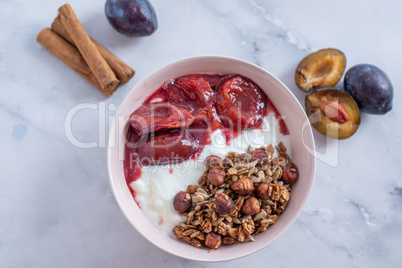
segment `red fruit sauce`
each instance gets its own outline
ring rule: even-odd
[[[262,118],[272,111],[274,113],[279,125],[281,134],[285,135],[289,134],[287,126],[277,110],[262,90],[250,79],[237,75],[203,74],[191,74],[168,80],[146,99],[140,108],[133,112],[130,118],[130,126],[127,133],[124,155],[124,169],[126,181],[134,197],[135,196],[129,185],[141,176],[141,166],[146,165],[163,165],[179,163],[191,159],[197,159],[204,147],[211,143],[211,134],[219,128],[225,137],[227,145],[235,138],[241,134],[244,129],[262,128]],[[171,174],[174,169],[170,168]]]

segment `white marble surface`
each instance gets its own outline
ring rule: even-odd
[[[38,44],[35,39],[41,29],[50,25],[63,1],[37,0],[1,0],[0,5],[0,116],[1,120],[0,181],[0,267],[297,267],[400,267],[402,260],[400,249],[402,245],[402,185],[400,164],[402,160],[401,93],[401,47],[402,2],[397,0],[377,1],[371,0],[361,1],[311,1],[238,0],[212,1],[153,0],[160,26],[152,37],[134,39],[126,38],[113,30],[104,16],[104,1],[89,0],[85,1],[71,0],[71,4],[87,31],[96,39],[136,69],[136,76],[108,99]],[[178,59],[199,55],[227,55],[252,62],[270,71],[284,82],[303,103],[305,94],[296,88],[293,77],[296,64],[311,51],[334,46],[347,55],[347,68],[359,63],[374,63],[388,74],[395,88],[394,109],[385,116],[362,114],[361,126],[354,136],[338,143],[314,132],[318,150],[324,154],[317,162],[317,175],[310,197],[299,219],[279,240],[256,254],[231,262],[206,264],[181,259],[164,252],[149,243],[131,226],[120,211],[111,193],[106,172],[106,150],[103,135],[107,137],[108,119],[132,87],[141,79],[156,68]],[[67,114],[75,105],[91,103],[97,110],[82,110],[74,116],[72,126],[75,137],[81,141],[98,143],[94,149],[80,149],[71,144],[66,137],[64,125]]]

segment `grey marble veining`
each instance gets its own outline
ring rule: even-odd
[[[0,4],[0,116],[1,120],[0,183],[0,267],[268,267],[401,267],[402,259],[398,249],[402,247],[402,184],[400,163],[402,159],[401,94],[402,79],[400,66],[402,37],[400,33],[402,2],[396,0],[384,1],[276,1],[272,0],[222,1],[173,1],[152,0],[158,16],[159,27],[153,36],[143,38],[131,39],[118,34],[108,23],[104,14],[104,1],[69,1],[88,33],[138,71],[134,78],[108,99],[34,41],[42,28],[49,27],[63,1],[37,0],[2,0]],[[339,48],[347,55],[347,69],[358,63],[370,63],[378,66],[389,75],[395,90],[393,110],[384,116],[362,114],[360,127],[355,135],[339,142],[329,139],[314,131],[319,156],[315,184],[305,208],[297,221],[283,236],[267,248],[245,258],[223,263],[199,263],[181,259],[164,252],[152,245],[133,229],[120,211],[110,190],[106,169],[106,151],[105,144],[110,118],[131,88],[145,76],[157,68],[175,60],[198,55],[218,55],[231,56],[252,62],[266,69],[283,81],[303,104],[305,96],[294,84],[294,71],[298,62],[310,52],[327,47]],[[87,143],[95,142],[94,148],[84,149],[74,146],[67,137],[64,123],[70,110],[81,104],[90,104],[95,108],[80,111],[71,119],[72,133],[77,140]],[[336,87],[343,88],[343,80]]]

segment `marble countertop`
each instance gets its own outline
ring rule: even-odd
[[[104,14],[104,1],[88,0],[70,0],[72,6],[88,33],[134,68],[137,75],[127,84],[122,86],[111,98],[107,98],[37,43],[36,36],[44,27],[49,27],[63,1],[37,0],[2,0],[0,4],[0,116],[1,120],[0,213],[0,267],[268,267],[400,267],[402,242],[402,185],[401,174],[402,150],[401,93],[402,80],[400,64],[402,60],[401,47],[402,2],[397,0],[381,1],[311,1],[236,0],[214,1],[152,0],[158,18],[159,28],[151,37],[132,39],[120,35],[109,25]],[[201,55],[225,55],[249,61],[264,68],[282,80],[303,104],[305,95],[294,83],[294,70],[299,61],[311,52],[328,47],[339,48],[347,57],[347,69],[359,63],[372,63],[388,73],[395,89],[393,110],[384,116],[361,114],[361,124],[355,135],[339,142],[314,132],[318,153],[316,178],[310,197],[298,220],[282,237],[268,247],[248,257],[223,263],[202,263],[181,259],[164,252],[147,241],[132,227],[121,212],[110,189],[106,167],[106,139],[111,118],[125,96],[136,83],[155,69],[178,59]],[[78,111],[72,119],[73,135],[82,142],[95,142],[95,148],[84,149],[73,146],[66,137],[65,122],[68,112],[82,104],[89,104],[94,108]],[[336,87],[343,88],[342,81]]]

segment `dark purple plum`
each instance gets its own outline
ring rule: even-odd
[[[354,98],[360,109],[360,111],[373,114],[384,114],[392,109],[393,87],[389,78],[382,70],[375,66],[370,64],[359,64],[349,69],[345,77],[344,82],[345,90]]]
[[[119,32],[127,36],[132,37],[138,37],[151,35],[157,28],[157,20],[155,12],[153,7],[151,3],[147,0],[107,0],[105,7],[105,13],[108,20],[113,27]]]

